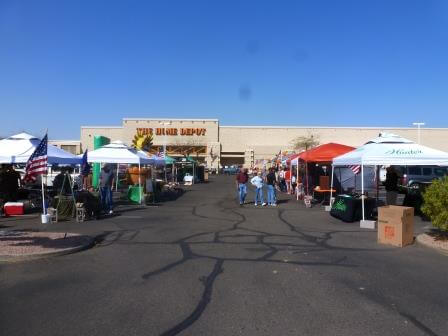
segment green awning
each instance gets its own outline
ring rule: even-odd
[[[165,164],[174,164],[176,161],[174,158],[167,156],[165,158]]]
[[[191,156],[187,156],[189,157],[186,157],[186,161],[189,162],[195,163],[196,162]]]

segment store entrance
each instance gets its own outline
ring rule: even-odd
[[[244,157],[221,157],[220,163],[223,168],[227,166],[227,167],[232,166],[240,166],[244,165]]]

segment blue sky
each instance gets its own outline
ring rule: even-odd
[[[22,1],[0,0],[0,112],[2,119],[0,137],[24,130],[40,136],[48,127],[50,139],[79,139],[80,125],[120,125],[123,117],[219,118],[222,125],[241,125],[410,126],[415,121],[426,122],[427,127],[448,127],[448,0],[313,0],[305,1],[221,0],[138,1],[130,0]]]

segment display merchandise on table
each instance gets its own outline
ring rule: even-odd
[[[352,195],[337,195],[331,208],[330,213],[333,217],[340,219],[345,222],[354,222],[362,219],[362,200],[360,196]],[[373,218],[373,212],[376,206],[376,199],[368,197],[365,197],[365,218]]]

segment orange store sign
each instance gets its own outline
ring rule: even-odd
[[[156,135],[161,136],[165,135],[170,136],[179,136],[177,135],[186,136],[205,136],[206,132],[206,128],[137,128],[137,133],[144,135]]]

